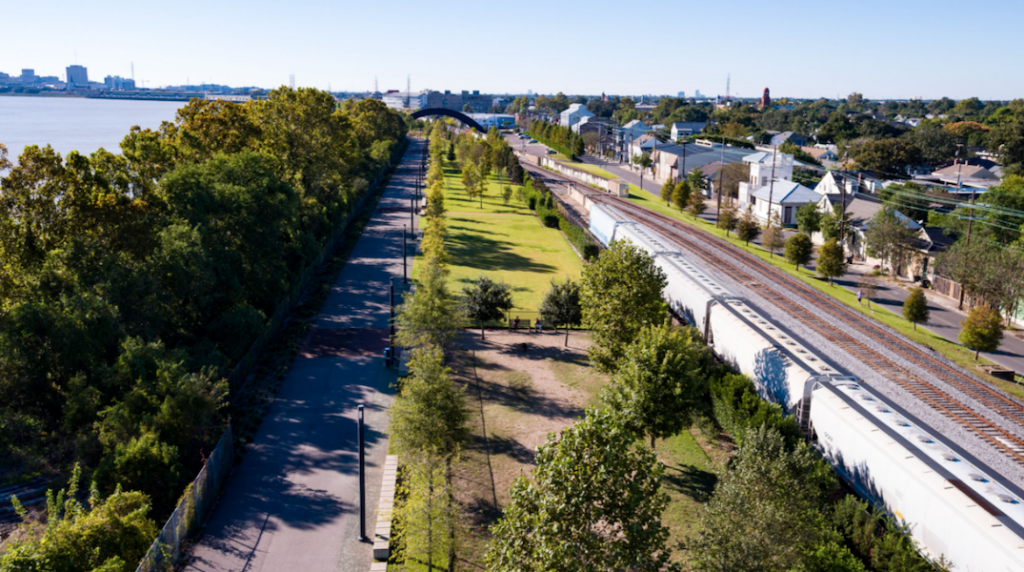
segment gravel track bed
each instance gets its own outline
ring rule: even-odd
[[[821,354],[831,359],[849,374],[860,378],[868,388],[890,400],[927,425],[933,432],[958,445],[996,472],[1024,488],[1024,467],[1008,458],[974,431],[948,418],[851,354],[844,348],[826,339],[759,294],[691,254],[687,257],[696,266],[706,272],[735,294],[746,298],[778,323],[789,329],[809,347],[818,349]],[[1024,426],[1011,420],[954,386],[925,371],[920,373],[920,377],[995,425],[1019,437],[1024,438]],[[854,330],[836,317],[817,310],[817,316],[908,371],[919,372],[919,367],[881,342],[858,330]],[[711,243],[696,241],[700,248],[748,274],[779,293],[787,291],[778,282]],[[874,325],[898,337],[903,341],[966,375],[971,374],[932,350],[907,339],[884,324],[876,323]],[[685,257],[688,253],[688,247],[679,246]]]

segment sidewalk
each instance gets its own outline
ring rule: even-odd
[[[366,572],[372,561],[372,542],[359,542],[357,405],[365,404],[367,535],[372,537],[388,441],[388,409],[392,402],[395,371],[383,368],[383,351],[389,339],[389,277],[396,276],[396,296],[402,281],[402,226],[409,224],[409,208],[423,141],[413,140],[330,294],[247,453],[226,483],[225,492],[183,570],[194,572],[233,571],[300,572]]]
[[[929,319],[926,323],[917,325],[921,329],[926,329],[952,342],[959,344],[958,337],[961,330],[960,324],[966,318],[966,312],[957,309],[958,301],[942,295],[931,290],[924,289],[928,301]],[[902,282],[894,283],[890,278],[878,277],[871,277],[878,286],[871,303],[884,307],[902,317],[902,306],[914,285]],[[1011,332],[1006,332],[999,349],[994,352],[983,352],[980,354],[993,362],[1015,371],[1019,375],[1024,374],[1024,341],[1016,337]],[[855,293],[858,289],[857,285],[865,275],[869,277],[873,269],[864,264],[850,265],[847,275],[834,282]]]

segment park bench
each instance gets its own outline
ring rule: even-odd
[[[520,319],[518,329],[530,330],[531,326],[531,319]],[[509,330],[515,330],[515,319],[509,320],[508,325]]]

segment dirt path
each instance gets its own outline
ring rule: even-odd
[[[489,333],[485,340],[480,340],[479,333],[465,332],[463,339],[464,350],[456,355],[453,365],[457,380],[463,385],[471,412],[472,440],[463,453],[456,475],[456,488],[459,500],[466,509],[466,546],[460,552],[466,569],[484,569],[482,560],[488,527],[500,516],[500,510],[509,500],[509,491],[516,477],[528,474],[534,465],[535,449],[547,440],[547,436],[572,424],[595,399],[598,391],[607,381],[607,377],[589,370],[586,348],[590,345],[589,334],[575,333],[570,335],[568,348],[564,346],[565,338],[562,333],[510,333],[502,331]]]

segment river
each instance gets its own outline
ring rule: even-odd
[[[60,97],[0,96],[0,142],[7,146],[11,160],[15,161],[27,145],[50,145],[63,156],[74,149],[86,155],[102,148],[118,154],[120,142],[133,126],[156,128],[164,121],[173,120],[177,109],[183,105],[179,102],[114,100]]]

